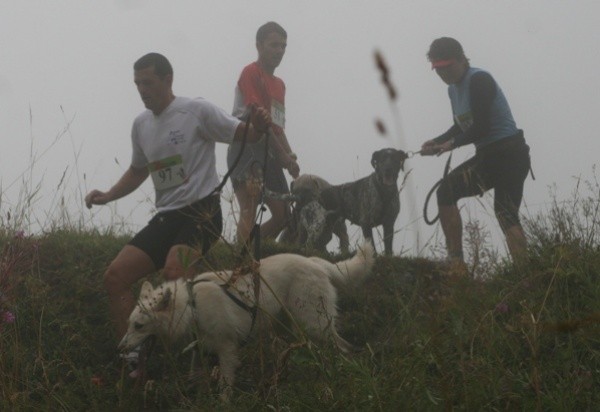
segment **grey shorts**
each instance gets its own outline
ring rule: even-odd
[[[289,187],[282,168],[277,160],[269,153],[266,157],[266,171],[264,167],[266,146],[264,140],[260,142],[246,145],[237,165],[230,176],[234,187],[235,188],[244,183],[249,179],[253,177],[261,177],[264,173],[264,180],[266,188],[275,193],[289,193]],[[240,152],[242,145],[240,142],[234,142],[228,147],[227,160],[228,168],[232,167]]]

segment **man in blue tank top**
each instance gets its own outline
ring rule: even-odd
[[[508,248],[514,262],[526,254],[527,242],[519,218],[519,209],[523,195],[524,181],[530,169],[529,147],[525,142],[523,131],[517,128],[505,95],[490,74],[483,70],[471,67],[459,42],[453,38],[443,37],[433,41],[427,55],[432,67],[448,87],[454,122],[451,128],[441,135],[423,143],[421,155],[437,155],[471,143],[476,146],[476,154],[451,172],[443,179],[437,191],[440,222],[445,236],[449,260],[465,267],[462,244],[462,223],[457,203],[458,199],[482,194],[494,188],[494,211],[507,242]]]

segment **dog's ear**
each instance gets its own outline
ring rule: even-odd
[[[395,154],[395,156],[397,163],[400,167],[400,170],[404,171],[404,165],[405,161],[408,157],[407,153],[401,150],[397,150]]]
[[[140,296],[140,300],[142,300],[149,299],[151,296],[153,291],[153,287],[151,283],[148,281],[144,281],[141,287]]]
[[[376,166],[382,153],[385,149],[382,149],[374,152],[373,151],[371,162],[372,167],[374,168],[378,167]]]
[[[318,192],[320,190],[320,186],[318,180],[314,177],[316,176],[311,176],[310,181],[312,187],[312,191],[314,192]]]
[[[163,293],[162,297],[155,307],[154,306],[154,311],[157,312],[163,311],[167,310],[170,305],[171,297],[171,293],[172,295],[171,289],[166,289]]]

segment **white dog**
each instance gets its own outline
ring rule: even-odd
[[[226,401],[234,383],[235,371],[239,364],[237,353],[241,343],[256,331],[255,325],[268,325],[270,320],[281,314],[288,314],[293,320],[292,324],[299,326],[311,338],[322,342],[329,336],[342,351],[349,352],[354,347],[337,334],[335,327],[336,309],[336,286],[357,284],[369,274],[374,260],[374,252],[370,243],[365,242],[353,258],[334,264],[316,257],[309,258],[294,254],[279,254],[261,260],[258,270],[244,275],[231,271],[209,272],[198,275],[192,280],[180,280],[166,282],[154,289],[148,281],[143,283],[138,303],[129,318],[128,330],[118,346],[122,352],[134,349],[152,335],[157,335],[172,341],[187,333],[196,332],[206,348],[218,356],[221,375],[219,380],[222,396]],[[258,307],[255,303],[258,294]]]

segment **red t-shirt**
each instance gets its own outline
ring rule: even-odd
[[[236,95],[233,114],[240,117],[244,112],[247,106],[254,103],[270,111],[274,128],[283,130],[285,127],[285,85],[283,80],[264,71],[257,62],[253,62],[243,69],[237,84],[236,91]]]

